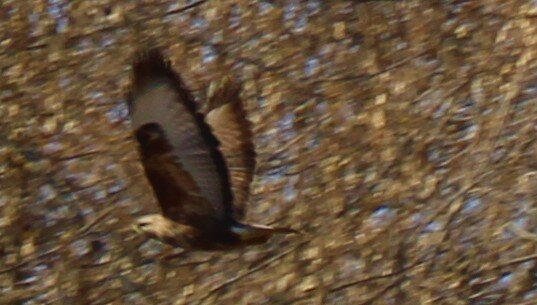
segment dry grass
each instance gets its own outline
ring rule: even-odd
[[[189,1],[61,1],[4,1],[0,8],[0,207],[0,304],[505,304],[537,304],[537,46],[537,5],[531,0],[389,1]],[[276,239],[269,245],[227,253],[180,253],[153,242],[145,242],[127,230],[133,217],[156,209],[155,201],[139,165],[123,97],[129,85],[130,64],[136,51],[151,45],[162,46],[201,101],[208,83],[229,73],[241,80],[259,154],[259,167],[248,218],[258,222],[291,225],[306,232],[301,238]]]

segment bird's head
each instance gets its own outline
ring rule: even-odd
[[[169,220],[158,214],[150,214],[152,215],[147,215],[137,218],[133,226],[133,230],[138,233],[150,236],[150,237],[162,239],[168,236],[172,236],[174,233],[173,227],[173,223]]]
[[[160,241],[184,248],[189,248],[196,233],[196,230],[191,227],[174,222],[166,218],[159,214],[150,214],[152,215],[147,215],[137,218],[132,228],[137,233],[156,239]]]

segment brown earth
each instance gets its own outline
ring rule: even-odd
[[[514,0],[305,1],[127,1],[3,0],[0,11],[0,304],[481,304],[537,305],[537,1]],[[268,245],[224,253],[183,253],[133,235],[129,230],[133,217],[158,209],[138,160],[123,97],[129,86],[130,65],[137,51],[155,45],[163,47],[201,102],[209,83],[229,73],[242,82],[249,117],[254,124],[259,166],[247,219],[258,222],[290,225],[305,232],[301,237],[275,239]]]

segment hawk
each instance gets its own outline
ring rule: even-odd
[[[238,221],[244,214],[256,163],[250,123],[247,119],[239,94],[241,88],[228,78],[221,82],[219,86],[211,86],[204,113],[199,112],[195,101],[179,75],[172,70],[170,63],[158,48],[142,53],[134,63],[132,86],[127,100],[135,137],[137,141],[142,164],[161,210],[160,214],[145,215],[136,219],[134,226],[135,231],[183,249],[222,250],[249,245],[265,243],[273,234],[297,233],[294,229],[272,227],[245,223]]]

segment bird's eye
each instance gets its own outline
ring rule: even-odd
[[[145,227],[149,224],[147,223],[139,223],[138,226],[143,228],[144,227]]]

